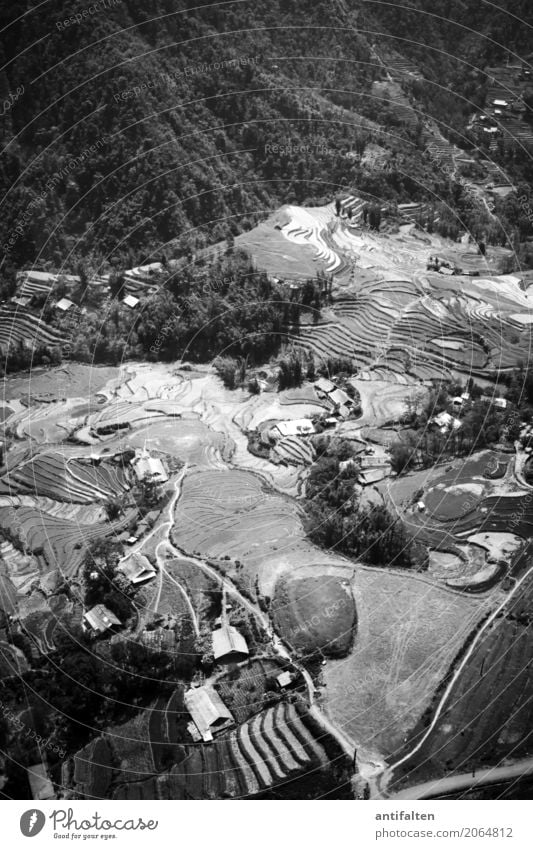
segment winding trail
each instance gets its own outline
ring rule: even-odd
[[[156,523],[150,532],[137,545],[133,546],[127,558],[133,554],[140,553],[152,537],[164,530],[165,538],[158,543],[155,549],[155,554],[158,567],[158,589],[155,598],[149,606],[150,613],[156,613],[160,602],[164,576],[178,587],[182,594],[189,610],[196,636],[200,635],[198,619],[191,601],[184,587],[168,571],[166,567],[166,558],[162,553],[170,544],[170,533],[174,523],[174,509],[181,493],[181,485],[187,470],[187,464],[185,464],[174,482],[174,492],[165,510],[166,520],[161,523]],[[142,617],[137,630],[141,631],[143,622]]]
[[[163,524],[168,527],[167,535],[168,539],[159,543],[156,550],[156,556],[161,545],[165,545],[177,560],[184,559],[196,566],[220,584],[226,594],[234,597],[251,615],[255,617],[270,640],[275,653],[280,657],[290,662],[295,669],[301,674],[306,684],[311,713],[324,731],[332,736],[337,742],[350,761],[354,762],[356,751],[356,745],[354,740],[328,718],[316,702],[315,686],[312,677],[305,667],[292,658],[284,643],[276,633],[268,616],[254,603],[240,592],[231,579],[219,572],[204,560],[178,548],[170,541],[170,533],[174,523],[174,510],[181,493],[181,483],[187,470],[183,469],[179,478],[176,482],[176,492],[168,506],[169,520]],[[160,524],[159,529],[164,526]]]
[[[473,790],[486,785],[502,783],[513,779],[522,778],[533,775],[533,758],[529,758],[510,765],[496,767],[480,770],[473,774],[471,772],[426,782],[412,786],[390,796],[391,799],[408,799],[413,800],[433,798],[466,790]]]
[[[422,737],[409,753],[385,769],[376,779],[376,792],[374,798],[391,798],[387,792],[387,788],[391,781],[394,773],[400,766],[412,758],[420,749],[433,731],[460,676],[473,653],[486,632],[514,596],[533,573],[533,565],[513,587],[504,599],[490,615],[475,636],[445,690],[434,713],[431,723]],[[412,791],[408,788],[404,792],[408,794]],[[402,798],[410,798],[409,795]]]

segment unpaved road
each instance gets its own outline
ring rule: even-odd
[[[387,788],[391,781],[394,773],[400,766],[409,760],[419,751],[434,729],[454,689],[456,683],[481,639],[511,599],[520,589],[522,585],[533,573],[533,565],[513,587],[507,595],[504,601],[500,603],[487,619],[475,636],[451,679],[442,696],[431,722],[423,736],[410,752],[402,758],[388,767],[378,779],[375,798],[389,798]],[[410,792],[408,788],[405,792]]]
[[[473,790],[486,785],[504,782],[533,775],[533,757],[511,765],[495,767],[476,771],[474,776],[471,772],[447,777],[433,781],[428,781],[405,789],[395,794],[391,794],[390,798],[394,800],[401,799],[408,799],[412,800],[432,798],[443,795],[460,792],[464,790]]]

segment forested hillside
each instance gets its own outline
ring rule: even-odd
[[[68,4],[53,0],[34,10],[3,6],[0,21],[4,33],[1,76],[3,153],[0,166],[1,225],[0,242],[8,267],[47,259],[54,267],[73,268],[77,257],[92,255],[98,264],[111,260],[135,264],[160,253],[165,245],[175,255],[249,228],[265,211],[285,202],[319,202],[352,189],[388,200],[417,200],[434,193],[453,205],[454,193],[432,162],[423,161],[423,110],[415,101],[406,121],[386,97],[377,96],[371,85],[386,74],[372,47],[388,45],[419,63],[425,75],[444,81],[460,80],[467,94],[478,86],[477,72],[450,58],[474,50],[482,64],[495,48],[490,38],[497,32],[505,43],[501,14],[491,3],[418,1],[407,6],[378,2],[303,0],[235,1],[206,6],[180,0],[105,2],[92,14],[83,0]],[[360,156],[373,140],[386,154],[370,163]],[[443,99],[442,127],[453,126],[445,113],[457,99]],[[527,2],[512,3],[513,14],[527,14]],[[444,25],[439,15],[455,15],[463,23]],[[421,105],[429,98],[421,91]]]

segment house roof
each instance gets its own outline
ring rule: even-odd
[[[134,553],[125,559],[118,568],[118,571],[122,573],[131,583],[136,584],[152,579],[156,575],[156,571],[146,556],[139,553]]]
[[[52,283],[56,281],[59,275],[50,272],[31,270],[23,270],[17,274],[17,280],[23,280]]]
[[[59,310],[65,311],[69,310],[74,304],[70,299],[66,298],[61,298],[56,304],[56,308],[61,309]]]
[[[362,469],[377,468],[382,468],[390,466],[390,460],[384,455],[376,455],[374,454],[369,456],[361,456],[359,459],[360,464]]]
[[[184,697],[184,703],[204,741],[212,739],[212,729],[222,724],[233,721],[232,715],[216,691],[209,686],[188,689]]]
[[[277,422],[275,428],[284,436],[291,436],[310,434],[316,432],[313,423],[308,419],[301,419],[299,420],[293,420]]]
[[[168,476],[165,470],[165,467],[160,459],[147,456],[142,456],[132,460],[137,478],[141,480],[147,476],[153,475],[164,481],[168,481]]]
[[[226,625],[212,632],[213,649],[213,653],[215,660],[235,652],[242,654],[248,655],[249,651],[244,637],[238,632],[236,628],[230,625]]]
[[[462,425],[461,421],[446,411],[443,411],[429,421],[436,424],[440,429],[443,434],[449,429],[458,430]]]
[[[353,407],[346,404],[342,404],[338,406],[338,414],[345,418],[349,416],[352,411]]]
[[[314,385],[317,390],[327,393],[331,392],[335,389],[335,385],[329,380],[325,378],[319,378]]]
[[[120,626],[121,624],[120,620],[115,615],[115,614],[102,604],[96,605],[84,614],[84,618],[93,631],[102,632],[116,625]]]
[[[359,477],[359,482],[363,485],[367,485],[379,482],[380,481],[387,477],[387,471],[384,467],[377,469],[368,469],[360,472]]]
[[[42,762],[26,768],[33,800],[42,800],[55,799],[56,795],[54,791],[53,785],[47,773],[46,767]]]
[[[127,306],[131,308],[133,308],[139,303],[139,299],[131,295],[126,295],[123,299],[123,303]]]
[[[342,406],[344,405],[349,407],[353,404],[352,400],[346,392],[341,389],[336,388],[331,392],[329,394],[329,400],[336,404]]]
[[[443,411],[433,418],[434,423],[440,426],[447,426],[451,424],[453,417],[447,411]]]
[[[280,687],[285,687],[289,686],[292,682],[292,674],[288,671],[284,671],[278,675],[276,679]]]
[[[31,300],[31,296],[15,296],[11,298],[11,302],[16,304],[22,307],[27,307]]]

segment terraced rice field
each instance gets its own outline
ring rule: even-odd
[[[5,352],[9,346],[16,346],[23,345],[28,348],[34,348],[41,346],[61,347],[66,341],[63,335],[58,331],[50,327],[28,310],[20,306],[2,305],[0,309],[0,348]]]
[[[227,555],[233,558],[245,559],[252,564],[258,564],[279,549],[284,549],[296,543],[304,536],[296,505],[278,495],[267,491],[260,478],[248,472],[232,471],[197,472],[187,475],[182,486],[182,494],[176,509],[173,536],[176,546],[190,553],[199,552],[206,556],[217,558]]]
[[[421,236],[409,232],[387,239],[347,226],[345,219],[338,220],[331,205],[320,208],[285,207],[287,220],[281,230],[289,242],[314,249],[317,262],[338,279],[337,296],[332,307],[316,325],[302,325],[293,343],[313,352],[319,360],[332,356],[349,357],[359,369],[370,369],[377,376],[390,380],[406,374],[419,381],[450,377],[454,371],[481,374],[488,368],[515,364],[520,346],[527,343],[525,328],[532,314],[530,303],[513,276],[490,278],[492,266],[486,261],[482,278],[445,277],[425,270],[428,257],[433,252],[443,256],[450,254],[449,244],[437,237]],[[425,212],[422,207],[409,205],[403,211],[409,220]],[[471,264],[468,256],[451,258],[469,269]],[[373,268],[374,279],[365,279],[359,268]],[[345,201],[357,204],[357,198],[351,197]],[[479,257],[474,256],[476,267],[480,264]]]
[[[91,428],[97,432],[120,427],[132,427],[146,420],[151,420],[164,417],[165,413],[159,410],[153,408],[148,404],[141,404],[128,401],[123,401],[116,399],[106,405],[102,411],[90,416],[87,423]]]
[[[78,399],[46,403],[41,403],[36,399],[30,399],[29,407],[17,413],[10,419],[10,427],[15,433],[18,439],[28,438],[38,444],[63,442],[75,428],[78,423],[79,414],[76,409]]]
[[[517,489],[509,470],[509,456],[498,452],[486,451],[464,461],[457,461],[449,472],[432,476],[431,485],[424,488],[423,500],[427,510],[423,514],[414,509],[407,509],[403,515],[406,528],[414,536],[434,549],[458,553],[456,546],[475,531],[511,533],[528,540],[533,536],[533,512],[530,505],[531,499],[527,493],[512,491]]]
[[[298,437],[284,437],[278,441],[270,453],[271,462],[282,463],[289,465],[302,466],[310,465],[313,461],[315,453],[312,444],[303,440]]]
[[[51,292],[53,285],[57,282],[59,275],[46,272],[40,272],[29,271],[25,272],[20,272],[17,276],[17,293],[22,296],[47,295]]]
[[[122,468],[104,464],[96,466],[67,457],[62,453],[51,451],[38,455],[33,459],[6,475],[0,480],[0,493],[13,494],[28,494],[46,497],[58,501],[64,501],[85,504],[101,501],[124,494],[131,487]]]
[[[56,399],[69,398],[84,398],[86,404],[89,399],[93,400],[98,391],[116,375],[119,370],[115,367],[88,365],[70,362],[54,368],[38,367],[32,368],[31,372],[12,376],[3,383],[2,400],[23,399],[29,404],[31,398],[40,395],[47,395]]]
[[[183,760],[168,772],[140,783],[123,785],[116,789],[113,798],[203,799],[252,797],[268,791],[274,787],[293,781],[305,774],[312,773],[319,777],[321,771],[327,771],[329,762],[325,750],[303,708],[287,702],[282,702],[274,707],[263,711],[208,746],[189,747]]]
[[[19,540],[25,551],[41,558],[45,568],[52,571],[57,570],[65,577],[75,577],[84,557],[87,548],[94,539],[112,536],[125,530],[132,522],[136,515],[136,510],[128,510],[121,519],[114,522],[96,523],[92,525],[85,525],[46,514],[33,508],[25,507],[16,508],[0,507],[0,525],[14,538]]]
[[[16,589],[18,593],[25,593],[30,589],[33,582],[40,573],[39,564],[36,558],[24,554],[17,549],[9,541],[5,540],[0,543],[0,558],[6,574],[9,578],[11,585]]]
[[[158,422],[140,428],[126,440],[129,446],[141,448],[146,448],[178,457],[192,466],[207,467],[207,468],[220,466],[221,458],[230,459],[234,447],[230,438],[224,433],[215,431],[195,417],[189,420],[178,420]]]

